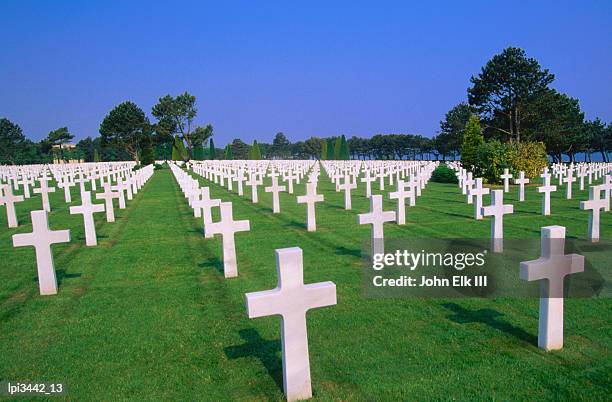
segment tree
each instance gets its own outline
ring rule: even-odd
[[[185,92],[173,98],[170,94],[160,98],[158,102],[152,109],[152,115],[158,119],[158,126],[163,127],[163,131],[173,135],[178,135],[186,144],[189,158],[193,158],[193,150],[198,144],[202,145],[208,136],[212,135],[212,126],[209,125],[203,128],[199,127],[193,127],[193,121],[197,114],[196,102],[196,98],[187,92]]]
[[[254,160],[261,160],[262,156],[261,151],[259,145],[255,139],[249,151],[249,159]]]
[[[204,159],[204,144],[208,139],[212,137],[213,133],[213,127],[210,123],[204,127],[196,127],[191,135],[191,141],[193,145],[193,155],[195,160],[200,160]]]
[[[304,149],[309,158],[318,159],[323,159],[321,155],[324,142],[321,138],[315,137],[311,137],[304,141]]]
[[[232,160],[233,158],[232,148],[231,144],[227,144],[225,148],[225,154],[224,159],[228,160]]]
[[[330,160],[334,160],[334,149],[335,137],[331,137],[326,140],[327,149],[326,150],[327,159]]]
[[[612,126],[608,125],[608,127],[597,117],[594,121],[587,121],[584,123],[585,141],[585,159],[587,155],[589,161],[591,161],[590,152],[600,152],[603,162],[609,162],[608,151],[610,148],[610,134]]]
[[[133,160],[140,164],[139,155],[142,143],[150,137],[152,133],[152,129],[150,124],[143,111],[134,103],[130,101],[125,101],[114,108],[109,112],[101,123],[99,131],[101,135],[103,144],[113,144],[124,150],[131,156]]]
[[[278,132],[274,137],[271,149],[272,156],[277,157],[281,159],[287,159],[289,155],[290,151],[290,146],[291,144],[284,134],[282,132]]]
[[[478,148],[482,144],[484,143],[484,138],[482,133],[478,116],[472,115],[469,119],[464,131],[463,142],[461,148],[461,161],[463,166],[467,169],[472,169],[476,165]]]
[[[63,145],[70,141],[75,137],[69,131],[67,127],[62,127],[48,133],[46,141],[52,146],[59,146],[59,150],[60,158],[62,159],[64,158],[63,149]]]
[[[341,140],[342,142],[341,137],[336,137],[334,144],[333,159],[336,160],[340,160],[340,156]]]
[[[12,123],[8,118],[0,118],[0,164],[15,164],[19,158],[27,141],[19,125]]]
[[[176,134],[174,141],[172,149],[172,160],[175,161],[186,161],[188,157],[182,138],[177,135]]]
[[[240,160],[244,160],[248,158],[249,153],[250,149],[249,145],[245,143],[240,139],[234,139],[231,145],[232,154],[234,159]]]
[[[213,138],[210,138],[209,145],[209,156],[208,154],[209,159],[214,160],[216,157],[216,150],[214,144]]]
[[[477,77],[472,76],[470,80],[473,85],[468,91],[469,104],[475,107],[480,114],[490,130],[496,133],[503,133],[507,139],[514,139],[521,142],[522,122],[529,118],[529,105],[532,100],[545,90],[554,79],[554,75],[547,69],[542,70],[536,59],[526,57],[525,51],[519,48],[509,47],[488,61]]]
[[[339,153],[339,159],[342,160],[349,160],[350,158],[350,154],[349,149],[345,135],[342,135],[341,138]]]
[[[328,147],[327,140],[323,139],[322,138],[321,147],[321,155],[320,159],[323,160],[327,160],[329,159],[328,152]]]
[[[76,148],[82,152],[83,158],[85,162],[94,162],[94,158],[95,150],[94,143],[91,137],[87,137],[76,144]]]
[[[450,109],[445,115],[444,120],[440,121],[440,127],[439,142],[435,147],[442,147],[441,150],[438,148],[441,154],[445,155],[453,153],[458,153],[460,147],[463,139],[463,133],[470,116],[476,112],[475,108],[463,102]]]

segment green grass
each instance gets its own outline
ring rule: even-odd
[[[247,319],[243,293],[274,288],[276,283],[275,248],[298,246],[304,250],[304,276],[307,283],[330,280],[337,284],[338,305],[308,313],[309,344],[314,396],[315,400],[604,400],[610,397],[612,378],[610,314],[612,305],[609,299],[567,299],[565,306],[565,349],[549,354],[536,346],[538,299],[363,299],[360,249],[370,234],[368,225],[356,225],[356,214],[369,209],[363,185],[353,194],[353,211],[343,211],[343,193],[335,193],[330,182],[322,176],[319,188],[326,201],[317,205],[317,233],[305,231],[305,205],[296,204],[295,196],[304,193],[304,183],[295,186],[295,195],[281,193],[281,214],[271,213],[271,194],[259,190],[260,204],[251,204],[248,186],[243,199],[212,183],[211,196],[234,202],[234,218],[251,220],[251,232],[236,234],[239,278],[223,279],[220,238],[203,239],[200,221],[194,218],[169,169],[158,170],[125,211],[116,210],[117,223],[104,223],[104,213],[96,215],[99,246],[85,247],[81,216],[70,216],[61,191],[52,195],[51,228],[71,229],[72,243],[53,246],[59,281],[58,296],[39,297],[33,248],[12,249],[11,234],[31,231],[29,211],[41,208],[39,195],[17,205],[21,227],[8,230],[3,207],[0,216],[0,376],[3,381],[64,381],[70,400],[164,399],[181,400],[282,400],[279,317]],[[430,183],[415,207],[407,208],[407,225],[385,224],[385,238],[414,237],[489,237],[489,219],[477,222],[456,185]],[[587,212],[578,210],[578,201],[588,195],[575,189],[574,200],[565,201],[561,190],[553,194],[552,217],[539,216],[540,195],[530,186],[524,203],[518,203],[515,188],[505,199],[515,204],[515,212],[504,221],[506,237],[539,237],[539,227],[553,224],[566,225],[568,237],[586,238]],[[608,240],[612,235],[610,213],[602,214],[601,237]],[[395,205],[385,198],[386,210]],[[78,205],[77,188],[72,196]]]

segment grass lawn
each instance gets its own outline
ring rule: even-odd
[[[250,203],[250,188],[246,186],[244,198],[211,183],[211,196],[234,202],[234,219],[250,219],[252,231],[236,235],[239,278],[223,279],[220,238],[203,239],[201,221],[195,218],[168,168],[156,172],[125,210],[115,209],[117,222],[105,223],[103,213],[96,215],[99,246],[85,247],[81,215],[69,215],[61,189],[52,195],[51,229],[71,229],[72,243],[53,246],[60,291],[57,296],[39,297],[33,248],[12,248],[11,234],[31,231],[29,211],[42,208],[39,195],[17,205],[20,228],[7,230],[5,208],[0,209],[0,380],[64,382],[69,400],[165,399],[182,400],[283,400],[279,317],[247,319],[243,293],[274,288],[277,282],[274,249],[295,246],[303,248],[305,283],[331,280],[337,284],[338,305],[308,312],[310,359],[315,400],[339,400],[609,400],[612,389],[611,327],[612,303],[610,299],[567,299],[565,305],[565,349],[548,354],[537,348],[538,299],[363,299],[360,249],[370,234],[370,225],[357,225],[356,214],[369,210],[363,183],[353,194],[353,211],[343,211],[343,193],[336,193],[326,176],[318,184],[326,202],[317,204],[317,233],[306,232],[306,205],[296,203],[295,196],[304,193],[304,183],[295,186],[295,195],[281,194],[281,214],[271,214],[271,195],[259,187],[259,204]],[[429,183],[415,207],[407,208],[407,225],[385,224],[385,237],[489,237],[490,220],[476,221],[456,185]],[[566,226],[568,237],[586,238],[588,212],[579,210],[577,204],[588,196],[576,187],[573,200],[565,201],[563,190],[552,194],[552,216],[540,216],[540,195],[530,185],[524,203],[517,203],[516,187],[504,198],[515,205],[515,213],[504,220],[506,238],[539,237],[540,227],[555,224]],[[612,239],[612,214],[601,213],[601,239]],[[73,188],[73,205],[78,205],[78,188]],[[395,208],[385,194],[385,209]],[[608,279],[611,267],[600,267]]]

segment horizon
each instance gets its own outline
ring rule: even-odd
[[[507,10],[504,5],[473,1],[470,6],[445,2],[438,6],[390,4],[384,8],[335,4],[320,11],[321,5],[266,4],[200,5],[167,9],[159,2],[120,4],[77,4],[73,2],[42,4],[8,1],[0,6],[7,22],[0,28],[0,37],[7,43],[0,59],[0,115],[20,125],[28,138],[39,142],[50,131],[66,125],[75,136],[74,143],[86,137],[97,138],[99,123],[114,106],[128,99],[139,105],[151,120],[151,108],[161,96],[187,91],[198,99],[196,125],[213,124],[215,144],[219,147],[238,137],[247,143],[254,141],[269,143],[277,132],[283,132],[292,143],[313,136],[325,137],[339,135],[369,137],[376,134],[407,133],[432,137],[439,129],[439,122],[450,108],[465,100],[469,81],[492,56],[509,46],[520,47],[557,77],[551,86],[579,100],[586,118],[612,122],[612,72],[608,67],[612,61],[612,4],[599,1],[565,7],[565,3],[547,2],[531,6],[529,16],[520,6]],[[521,21],[521,27],[509,26],[504,21]]]

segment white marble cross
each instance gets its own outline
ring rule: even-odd
[[[573,169],[571,168],[567,170],[567,177],[563,180],[566,184],[567,182],[566,191],[566,199],[571,199],[572,197],[572,188],[573,184],[576,180],[577,179],[573,177]]]
[[[503,252],[503,215],[513,213],[513,205],[510,204],[504,205],[503,200],[504,190],[493,190],[492,195],[492,201],[491,205],[482,208],[482,216],[492,216],[491,225],[492,251],[496,253],[500,253]]]
[[[79,206],[71,206],[69,209],[71,214],[82,214],[83,216],[86,244],[88,246],[93,246],[97,245],[97,240],[95,224],[93,214],[99,212],[104,212],[105,208],[104,204],[93,204],[91,198],[91,191],[85,191],[81,193],[81,200],[82,204]]]
[[[51,180],[46,174],[42,177],[38,179],[40,184],[40,188],[34,188],[33,192],[37,194],[41,194],[42,200],[43,209],[48,212],[51,211],[49,199],[49,193],[55,192],[55,187],[48,187],[48,181]]]
[[[257,177],[259,176],[255,173],[251,173],[248,180],[247,180],[246,184],[250,186],[251,188],[252,199],[252,203],[258,203],[258,193],[257,186],[262,184],[262,181]]]
[[[474,205],[474,209],[475,219],[479,220],[483,219],[482,212],[482,205],[483,195],[489,194],[490,190],[487,188],[483,187],[483,178],[476,178],[474,187],[470,190],[471,194],[475,197]]]
[[[504,172],[500,177],[503,179],[504,183],[504,192],[509,192],[509,180],[513,178],[513,175],[509,173],[509,169],[505,167]]]
[[[21,178],[22,179],[17,182],[23,186],[24,196],[27,200],[31,197],[29,184],[30,186],[30,181],[27,175],[23,174]]]
[[[114,211],[113,198],[119,198],[119,193],[111,191],[111,186],[109,182],[106,182],[103,184],[104,192],[96,194],[96,199],[99,200],[103,199],[105,203],[106,218],[107,222],[114,222],[115,220]]]
[[[358,224],[371,224],[372,226],[371,236],[372,250],[372,259],[375,255],[384,253],[384,234],[383,223],[393,221],[396,219],[396,213],[393,211],[383,211],[383,202],[382,195],[372,195],[370,198],[370,213],[358,214]]]
[[[210,199],[210,191],[209,187],[201,187],[200,190],[200,197],[195,201],[193,206],[195,210],[199,210],[203,218],[204,237],[208,238],[212,238],[214,234],[207,233],[205,227],[213,222],[212,217],[212,208],[217,207],[221,205],[221,199]]]
[[[519,172],[519,177],[518,179],[514,179],[514,183],[519,185],[519,202],[523,202],[525,198],[525,184],[529,184],[529,179],[525,178],[525,174],[523,170]]]
[[[585,210],[590,210],[588,225],[588,237],[591,242],[599,242],[600,213],[600,209],[605,209],[606,203],[605,199],[600,198],[601,192],[600,186],[591,186],[589,189],[589,201],[580,201],[580,209]]]
[[[278,177],[273,175],[271,179],[272,181],[272,185],[264,188],[265,192],[272,192],[273,208],[273,213],[280,213],[280,204],[279,193],[286,190],[285,186],[278,186]]]
[[[8,185],[0,185],[0,205],[5,205],[8,223],[8,228],[14,228],[18,227],[18,221],[15,208],[15,203],[24,201],[24,197],[20,195],[14,195],[13,192],[12,186]]]
[[[564,279],[566,275],[584,271],[584,257],[576,254],[564,255],[565,243],[565,227],[559,226],[541,227],[541,258],[520,263],[520,279],[528,281],[541,280],[539,314],[538,346],[546,351],[561,349],[563,345],[563,327],[564,315],[563,311],[564,297]]]
[[[376,178],[371,176],[370,175],[370,170],[366,168],[364,175],[364,177],[360,179],[361,182],[365,182],[366,184],[366,197],[370,198],[371,194],[371,183],[376,180]]]
[[[248,220],[233,221],[233,208],[231,202],[222,202],[220,205],[221,217],[220,221],[205,225],[205,234],[208,238],[209,235],[222,234],[223,259],[224,267],[224,276],[227,278],[235,277],[238,275],[234,236],[236,232],[245,231],[250,231],[250,224]]]
[[[303,257],[301,247],[276,249],[276,261],[278,277],[278,284],[275,289],[244,294],[249,318],[255,318],[273,315],[281,315],[281,337],[284,393],[288,402],[308,399],[312,397],[306,318],[306,313],[311,309],[329,306],[337,304],[336,293],[336,285],[332,282],[322,282],[304,285],[303,274]]]
[[[550,193],[556,191],[557,187],[551,184],[551,176],[546,170],[541,176],[544,180],[543,186],[537,187],[538,192],[543,193],[542,204],[542,214],[546,216],[550,214]]]
[[[607,174],[604,178],[604,182],[600,187],[604,194],[604,199],[606,200],[606,204],[604,210],[606,211],[610,211],[610,198],[612,190],[612,174]]]
[[[34,246],[36,253],[37,266],[40,294],[43,295],[52,295],[57,294],[57,283],[51,248],[51,244],[70,242],[70,230],[62,230],[54,231],[49,228],[48,221],[47,210],[31,211],[31,217],[33,229],[32,233],[16,234],[12,236],[13,243],[13,247]]]
[[[396,222],[400,225],[405,225],[405,199],[411,196],[411,191],[405,191],[405,184],[403,180],[397,180],[397,191],[393,192],[389,194],[390,199],[397,199]]]
[[[473,204],[473,196],[472,191],[475,181],[474,181],[472,172],[468,172],[465,180],[464,181],[465,188],[466,190],[467,200],[467,204]]]
[[[316,231],[316,220],[315,203],[320,202],[324,200],[324,196],[316,193],[316,183],[306,183],[306,195],[300,196],[297,197],[297,203],[307,203],[307,231]]]
[[[352,208],[351,195],[351,190],[356,188],[356,184],[353,183],[350,176],[348,174],[344,176],[344,183],[339,186],[339,190],[344,190],[344,196],[345,210],[351,210]]]
[[[64,198],[66,203],[70,203],[72,202],[71,193],[71,188],[72,184],[69,180],[67,175],[65,174],[63,175],[62,175],[58,184],[58,187],[63,189],[64,193]]]

